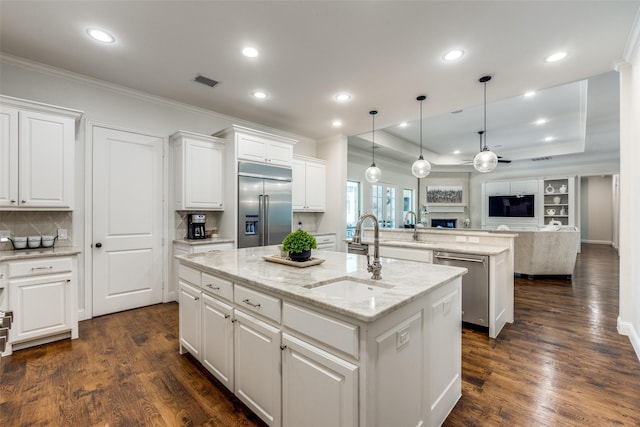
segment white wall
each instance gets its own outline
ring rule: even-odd
[[[637,160],[640,156],[640,120],[640,54],[640,26],[636,25],[635,39],[630,43],[625,56],[628,62],[619,65],[620,79],[621,110],[620,127],[621,132],[620,199],[620,282],[618,331],[629,336],[640,360],[640,266],[638,262],[640,256],[640,198],[637,194],[640,187],[640,169],[637,165]]]
[[[594,176],[582,177],[580,187],[581,217],[580,221],[581,227],[581,240],[585,243],[608,244],[613,245],[613,191],[612,175],[605,176]]]
[[[209,135],[233,124],[239,124],[300,140],[293,149],[295,154],[316,156],[316,144],[313,140],[210,111],[163,99],[101,81],[34,63],[4,54],[0,61],[0,86],[2,94],[44,103],[81,110],[84,114],[77,139],[76,158],[76,199],[73,217],[73,245],[81,248],[82,252],[79,259],[79,319],[91,318],[91,234],[90,213],[91,188],[85,188],[85,182],[89,181],[92,172],[90,161],[85,162],[86,154],[90,149],[89,123],[98,123],[157,136],[164,138],[165,150],[167,154],[168,136],[178,130],[185,130]],[[167,214],[165,236],[169,244],[173,238],[175,214]],[[164,265],[165,286],[168,276],[168,245]],[[234,238],[234,230],[220,230],[220,236]],[[168,180],[165,178],[165,196],[168,190]]]

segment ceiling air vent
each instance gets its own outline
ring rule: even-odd
[[[210,87],[213,87],[219,83],[219,82],[201,75],[197,75],[194,80],[199,83],[206,85]]]
[[[553,158],[550,156],[545,156],[543,157],[538,157],[530,159],[533,161],[540,161],[549,160]]]

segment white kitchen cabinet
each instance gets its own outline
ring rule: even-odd
[[[7,268],[9,295],[9,307],[14,313],[14,321],[10,334],[10,346],[12,351],[64,338],[78,338],[78,327],[76,298],[77,276],[77,262],[76,257],[44,257],[34,259],[13,261],[7,262]]]
[[[234,359],[233,336],[233,307],[219,299],[202,292],[202,363],[209,372],[213,375],[232,392],[234,391]]]
[[[235,395],[261,418],[268,426],[281,426],[281,342],[280,329],[236,308],[234,316],[235,388]]]
[[[333,426],[354,427],[358,425],[358,367],[336,356],[291,335],[283,332],[283,354],[282,365],[283,403],[282,426]]]
[[[506,195],[511,195],[534,194],[538,192],[538,179],[531,179],[529,180],[505,181],[501,181],[485,182],[485,196]]]
[[[63,210],[72,210],[74,201],[75,171],[74,155],[75,151],[75,125],[83,113],[77,111],[0,96],[0,119],[2,126],[0,137],[0,198],[0,209]]]
[[[201,360],[201,290],[183,281],[182,274],[179,285],[179,325],[180,347],[180,353],[183,354],[186,350],[193,355],[196,359]]]
[[[173,154],[175,206],[176,210],[224,210],[225,141],[218,138],[183,131],[179,131],[170,136]]]
[[[322,235],[314,235],[315,239],[316,237],[317,250],[325,250],[336,251],[336,238],[335,234],[324,234]]]
[[[302,212],[324,212],[326,209],[326,166],[324,161],[300,156],[296,156],[293,160],[292,173],[292,205],[293,211]]]
[[[235,125],[217,133],[213,136],[225,138],[235,143],[237,159],[288,167],[292,167],[293,147],[297,141],[293,139],[245,127]]]

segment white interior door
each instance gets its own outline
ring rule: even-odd
[[[93,132],[93,315],[96,316],[162,302],[163,275],[162,270],[162,224],[163,220],[162,185],[162,165],[163,139],[156,137],[95,126]]]

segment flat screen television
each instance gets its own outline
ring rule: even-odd
[[[534,195],[515,195],[513,196],[489,196],[489,217],[535,217],[534,200]]]

